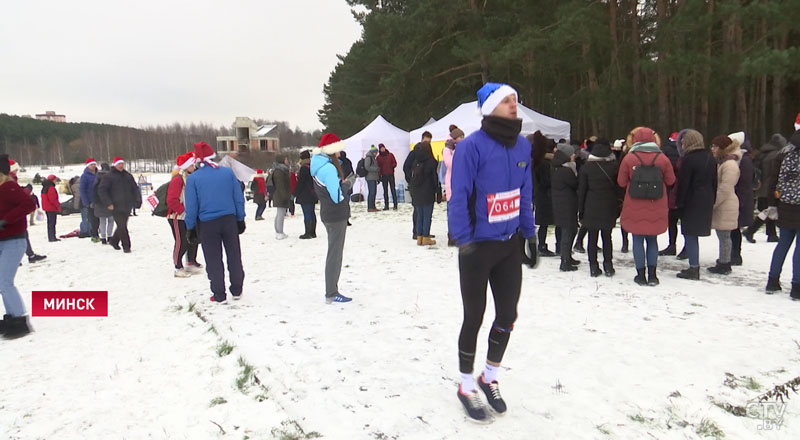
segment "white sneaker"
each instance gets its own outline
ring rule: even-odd
[[[192,276],[192,272],[189,271],[184,268],[180,269],[175,270],[174,277],[181,278],[187,278]]]
[[[283,233],[280,233],[276,234],[276,239],[278,240],[282,240],[288,238],[288,235]]]

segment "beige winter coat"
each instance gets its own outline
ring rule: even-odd
[[[712,228],[716,230],[725,231],[731,231],[738,228],[739,205],[739,200],[735,192],[735,188],[740,176],[739,162],[742,157],[742,152],[735,140],[735,149],[725,154],[736,155],[736,160],[724,160],[718,167],[718,181],[716,199],[713,210],[712,223]]]

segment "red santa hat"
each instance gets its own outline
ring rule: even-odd
[[[678,132],[674,132],[670,134],[669,139],[671,141],[677,141],[677,139],[679,134]]]
[[[19,164],[14,161],[10,159],[8,159],[8,160],[10,167],[10,174],[14,174],[18,172],[19,170]]]
[[[97,166],[97,163],[94,158],[88,158],[85,162],[85,163],[87,167],[91,165],[93,165]]]
[[[263,170],[261,169],[257,169],[256,172],[257,175],[261,175],[263,174]]]
[[[176,160],[176,164],[179,169],[184,171],[190,167],[196,162],[196,159],[193,152],[188,152],[178,156]]]
[[[47,180],[52,181],[50,182],[55,182],[57,180],[57,176],[56,176],[52,174],[47,176]]]
[[[800,113],[798,113],[794,124],[795,130],[800,130]]]
[[[344,150],[345,146],[344,142],[339,139],[335,134],[331,133],[327,133],[322,136],[318,147],[312,150],[312,154],[316,155],[317,154],[323,153],[327,155],[331,155]]]
[[[205,142],[199,142],[194,144],[194,154],[198,162],[200,162],[212,159],[217,155],[212,148]]]
[[[114,167],[119,164],[125,162],[123,158],[119,157],[114,157],[114,158],[112,162],[112,166],[114,166]]]

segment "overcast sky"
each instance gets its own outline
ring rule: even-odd
[[[208,122],[217,125],[230,125],[236,116],[283,120],[307,130],[322,128],[315,113],[323,104],[322,88],[337,62],[336,54],[344,55],[360,36],[360,29],[344,0],[148,0],[126,1],[102,0],[36,0],[4,1],[0,13],[0,113],[31,114],[52,110],[66,115],[68,122],[90,121],[132,126],[181,122]]]

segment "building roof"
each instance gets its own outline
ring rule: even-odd
[[[256,136],[261,137],[267,136],[268,134],[277,128],[277,125],[272,124],[274,125],[264,125],[260,126],[256,132]],[[272,133],[273,135],[277,135],[277,133]]]

